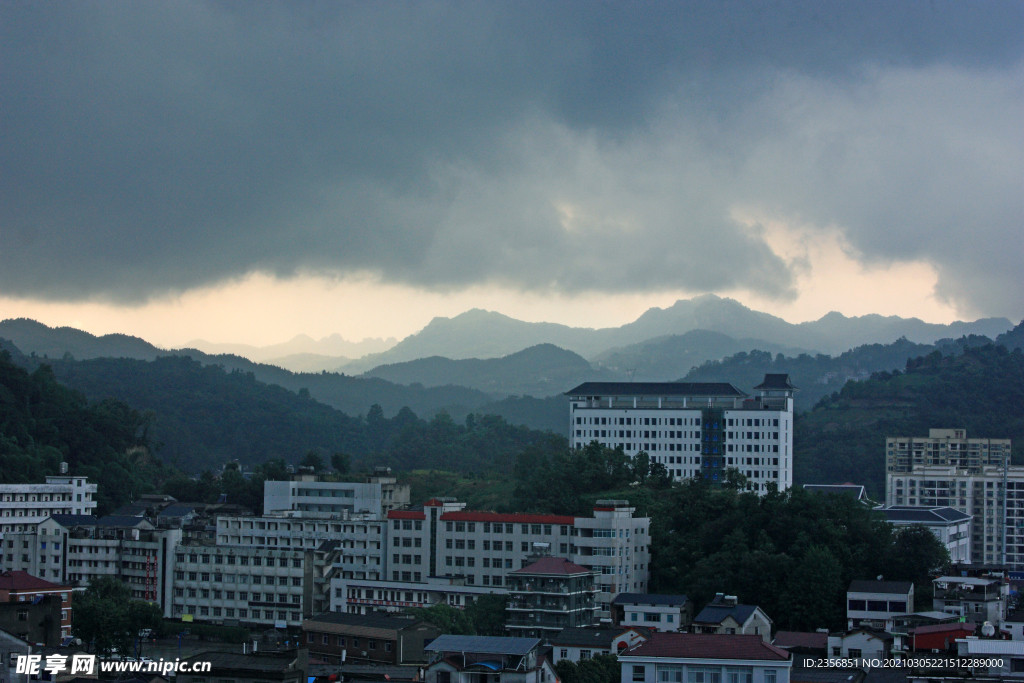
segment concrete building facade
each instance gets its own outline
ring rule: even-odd
[[[952,562],[970,564],[972,555],[972,532],[971,515],[949,507],[892,506],[879,509],[889,523],[897,527],[923,526],[931,531],[948,551]]]
[[[675,480],[699,477],[713,483],[722,482],[725,468],[736,468],[750,480],[750,489],[764,493],[771,483],[784,490],[792,486],[792,444],[793,394],[796,390],[786,375],[766,375],[763,383],[754,388],[759,395],[752,399],[730,383],[643,383],[587,382],[565,393],[570,397],[570,444],[578,449],[594,441],[611,448],[621,448],[631,457],[646,451],[654,462],[664,465]]]
[[[37,524],[56,514],[92,515],[97,505],[96,497],[97,485],[88,483],[88,477],[63,475],[46,476],[46,484],[0,484],[0,533],[19,532],[32,532]]]
[[[526,567],[510,572],[507,582],[508,598],[506,609],[506,630],[511,636],[540,638],[546,641],[566,628],[598,626],[595,575],[592,570],[559,557],[540,557]]]

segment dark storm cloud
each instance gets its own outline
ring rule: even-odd
[[[1022,3],[1004,3],[546,3],[105,3],[4,4],[0,15],[0,292],[54,298],[100,297],[128,301],[217,282],[256,270],[275,274],[375,272],[388,280],[443,289],[487,281],[524,289],[623,290],[752,288],[779,297],[793,296],[790,268],[753,232],[730,218],[737,206],[840,228],[865,260],[928,259],[941,273],[940,294],[980,312],[1019,313],[1021,169],[1019,125]]]

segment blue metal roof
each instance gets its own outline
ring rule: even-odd
[[[444,652],[455,652],[481,654],[525,655],[537,648],[541,641],[535,638],[441,635],[423,648],[427,651]]]

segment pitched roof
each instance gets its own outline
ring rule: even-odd
[[[773,642],[774,646],[785,648],[797,647],[819,649],[827,649],[828,643],[828,633],[778,631]]]
[[[580,396],[667,396],[731,397],[738,398],[748,396],[730,383],[723,382],[713,383],[657,382],[586,382],[565,393],[565,395]]]
[[[620,659],[636,657],[658,657],[692,659],[709,659],[756,660],[785,661],[791,659],[791,654],[787,651],[767,643],[758,635],[706,634],[655,632],[650,639],[620,655]]]
[[[808,491],[816,493],[849,495],[860,501],[867,497],[864,486],[852,484],[804,484],[803,488]]]
[[[425,651],[444,652],[460,652],[478,654],[524,655],[538,647],[541,641],[535,638],[472,636],[442,635],[423,647]]]
[[[868,580],[852,580],[847,592],[875,593],[886,594],[896,594],[907,595],[913,588],[913,582],[888,581]]]
[[[509,573],[520,574],[567,575],[588,574],[592,573],[592,570],[572,562],[566,558],[548,557],[543,557],[534,563]]]
[[[96,526],[98,519],[92,515],[70,514],[55,514],[50,517],[62,526],[68,527],[73,526]]]
[[[148,522],[145,518],[139,517],[116,515],[108,515],[95,521],[97,526],[124,527],[137,527],[143,525],[147,525],[152,529],[152,524]]]
[[[54,583],[34,576],[24,571],[4,571],[0,573],[0,590],[18,591],[37,590],[55,590],[64,587],[60,584]]]
[[[953,622],[951,623],[943,623],[920,626],[911,630],[914,635],[919,635],[933,633],[956,631],[967,631],[972,633],[976,630],[977,624],[969,622]]]
[[[950,507],[889,506],[880,510],[890,522],[907,522],[927,524],[932,523],[954,523],[970,520],[972,516]]]
[[[653,594],[620,593],[612,600],[612,604],[653,605],[682,605],[689,601],[689,598],[685,595]]]
[[[143,517],[148,510],[151,504],[147,503],[133,502],[124,505],[116,509],[112,514],[118,516],[122,516]]]
[[[693,623],[698,624],[720,624],[727,618],[731,616],[737,623],[742,624],[747,621],[757,608],[757,606],[740,604],[734,605],[716,604],[712,603],[704,607],[698,615],[693,619]]]
[[[765,374],[764,379],[761,384],[754,387],[755,390],[799,390],[791,383],[789,374]]]
[[[595,627],[574,627],[564,628],[558,635],[551,638],[551,644],[557,646],[577,646],[609,649],[614,639],[630,630],[630,626]]]
[[[157,515],[161,517],[183,517],[196,510],[196,506],[194,504],[184,503],[174,503],[161,510]]]

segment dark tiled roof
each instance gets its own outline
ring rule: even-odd
[[[972,516],[949,507],[925,507],[903,506],[890,506],[881,510],[889,522],[910,522],[926,524],[931,523],[960,522],[970,520]]]
[[[419,623],[418,619],[396,616],[370,614],[364,615],[335,612],[325,612],[303,621],[304,630],[316,630],[317,624],[336,624],[350,626],[355,626],[385,630],[400,630]]]
[[[142,524],[150,524],[143,518],[139,517],[116,515],[108,515],[95,521],[97,526],[122,527],[135,527]]]
[[[96,517],[92,515],[70,514],[57,514],[51,516],[57,523],[65,527],[76,526],[96,526],[98,521]]]
[[[137,502],[124,505],[114,511],[111,515],[120,516],[125,516],[140,517],[145,515],[151,505],[147,503],[139,503]]]
[[[804,484],[803,488],[808,491],[816,493],[849,495],[859,500],[866,499],[866,494],[864,486],[852,484]]]
[[[693,622],[700,624],[720,624],[727,618],[731,616],[737,623],[742,624],[754,613],[756,606],[746,605],[736,605],[732,606],[724,605],[708,605],[694,618]]]
[[[787,661],[791,655],[787,651],[764,642],[760,635],[692,634],[655,632],[650,639],[620,655],[620,659],[632,657],[667,657],[676,658]]]
[[[620,593],[612,600],[612,604],[655,605],[683,605],[690,599],[685,595],[650,594]]]
[[[532,564],[510,573],[518,574],[563,575],[591,574],[592,570],[572,562],[565,558],[547,557],[540,559]]]
[[[610,649],[613,640],[630,629],[627,625],[619,627],[596,628],[588,627],[577,627],[565,628],[556,636],[552,637],[551,644],[555,646],[578,646]]]
[[[721,382],[717,383],[652,382],[586,382],[565,393],[566,395],[599,396],[698,396],[731,397],[740,398],[748,396],[730,383]]]
[[[762,383],[753,388],[757,390],[798,390],[792,384],[788,374],[766,374]]]
[[[773,642],[775,646],[784,648],[799,647],[804,648],[827,649],[828,643],[828,633],[778,631]]]
[[[159,512],[157,516],[164,517],[183,517],[192,512],[196,509],[195,505],[176,503],[168,506]]]
[[[908,594],[913,587],[912,582],[887,581],[861,580],[853,580],[848,588],[848,592],[887,594],[900,594],[904,595]]]
[[[453,652],[481,654],[525,655],[538,647],[541,641],[535,638],[472,636],[442,635],[424,647],[424,651],[443,652]]]

